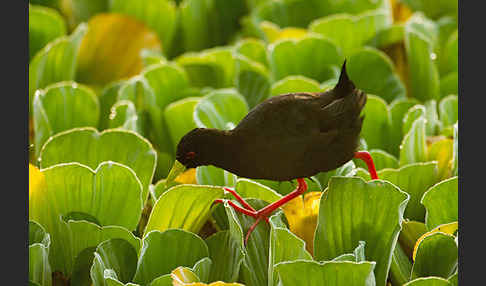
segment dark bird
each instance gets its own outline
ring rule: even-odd
[[[193,168],[204,165],[213,165],[245,178],[264,179],[279,181],[298,180],[298,188],[276,202],[256,211],[233,190],[224,188],[233,194],[243,207],[236,205],[231,200],[227,202],[236,210],[256,218],[256,222],[247,233],[245,241],[261,219],[266,219],[277,208],[294,198],[304,193],[307,188],[304,178],[335,169],[354,158],[363,159],[367,164],[373,180],[377,178],[374,164],[368,152],[357,152],[360,133],[364,117],[360,115],[367,98],[365,93],[357,89],[346,73],[346,62],[344,62],[337,85],[333,89],[320,93],[290,93],[269,98],[258,105],[247,114],[233,130],[223,130],[204,128],[196,128],[186,134],[180,141],[177,147],[176,160],[181,164],[177,172],[171,171],[167,179],[168,181],[186,168]],[[217,200],[218,204],[224,200]]]

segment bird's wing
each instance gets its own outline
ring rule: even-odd
[[[275,134],[277,138],[282,137],[305,136],[320,133],[319,114],[322,111],[317,101],[317,97],[309,93],[300,93],[298,94],[290,94],[277,96],[258,106],[247,114],[235,129],[235,131],[244,132],[250,136],[257,136],[262,133],[269,135]]]

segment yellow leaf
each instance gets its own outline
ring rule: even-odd
[[[196,177],[196,168],[191,168],[189,169],[177,176],[174,181],[181,184],[197,184]]]
[[[220,281],[214,282],[210,284],[203,283],[198,281],[199,279],[189,268],[180,266],[171,272],[171,276],[173,280],[172,283],[175,286],[202,286],[206,285],[211,286],[244,286],[243,284],[235,283],[228,283]]]
[[[38,212],[42,210],[43,202],[45,196],[46,184],[45,177],[41,171],[38,168],[31,164],[29,164],[29,219],[37,219],[39,216]]]
[[[287,39],[300,39],[307,35],[308,33],[306,29],[292,27],[288,27],[283,29],[281,29],[275,24],[267,21],[263,21],[260,25],[260,27],[263,31],[267,39],[271,43],[278,41],[276,40]]]
[[[131,17],[112,13],[101,13],[89,19],[88,26],[88,31],[82,41],[78,57],[77,80],[82,83],[96,85],[103,85],[116,80],[128,78],[140,73],[143,67],[143,62],[141,56],[142,49],[160,51],[161,45],[156,33],[146,27],[143,23],[138,21]]]
[[[310,192],[305,195],[304,199],[300,196],[290,201],[282,207],[289,224],[290,229],[293,233],[306,242],[306,248],[309,253],[313,253],[313,246],[314,234],[317,224],[317,219],[319,211],[319,205],[322,192]]]
[[[443,180],[448,178],[451,176],[452,168],[453,146],[453,140],[446,138],[435,142],[428,146],[428,161],[438,161],[438,165],[439,177]]]
[[[415,260],[416,253],[419,245],[425,237],[434,233],[439,232],[452,236],[454,236],[454,234],[458,229],[458,221],[450,223],[440,225],[428,232],[422,235],[417,241],[414,247],[412,259]]]
[[[392,10],[393,18],[394,23],[402,23],[407,21],[411,16],[413,14],[411,10],[399,0],[390,0]]]

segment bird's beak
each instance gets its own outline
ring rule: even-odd
[[[186,167],[181,163],[177,160],[176,159],[166,179],[166,184],[168,184],[172,182],[182,173],[186,170]]]

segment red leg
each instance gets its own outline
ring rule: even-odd
[[[213,202],[213,204],[221,203],[225,203],[223,202],[227,201],[230,206],[231,206],[237,211],[249,216],[257,218],[256,217],[258,216],[256,211],[254,211],[248,210],[237,205],[233,202],[231,200],[227,200],[218,199]]]
[[[303,194],[307,189],[307,185],[304,179],[303,178],[299,178],[298,180],[297,178],[298,183],[298,187],[295,190],[283,197],[279,200],[273,203],[268,205],[257,212],[258,217],[259,216],[267,216],[269,215],[275,210],[279,207],[285,204],[296,197]]]
[[[245,208],[252,211],[256,211],[253,207],[246,202],[236,191],[229,188],[224,188],[224,190],[232,194],[242,205]]]
[[[245,235],[244,245],[246,246],[250,235],[256,227],[262,218],[261,215],[259,218],[258,216],[255,222],[249,229],[247,232],[246,237]],[[267,217],[263,217],[266,218],[267,220]]]
[[[367,165],[371,178],[372,179],[378,179],[378,177],[374,163],[372,158],[368,151],[359,151],[355,153],[355,158],[363,160]]]

